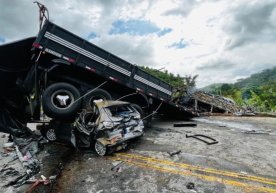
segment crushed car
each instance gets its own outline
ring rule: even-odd
[[[81,147],[93,147],[98,155],[102,156],[126,148],[129,142],[144,135],[144,125],[139,112],[133,107],[131,103],[120,101],[113,101],[95,100],[94,103],[90,109],[83,109],[79,114],[73,123],[58,122],[55,120],[50,121],[50,124],[42,126],[41,132],[49,141],[62,140],[70,141],[74,146]]]

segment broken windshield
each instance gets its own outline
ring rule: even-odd
[[[110,106],[105,108],[109,110],[107,111],[110,112],[111,116],[117,117],[118,116],[126,116],[130,114],[131,113],[135,112],[133,108],[129,105],[122,105],[118,106]]]

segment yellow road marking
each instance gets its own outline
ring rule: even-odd
[[[211,168],[205,168],[198,166],[194,166],[189,164],[179,163],[174,162],[166,160],[158,159],[150,157],[143,156],[135,154],[118,153],[116,156],[123,156],[131,158],[134,158],[138,160],[142,160],[148,162],[159,163],[171,166],[174,166],[190,170],[201,171],[207,173],[216,174],[225,176],[230,177],[252,181],[263,183],[265,184],[276,185],[276,180],[256,176],[248,175],[242,175],[238,173],[226,171],[219,170]]]
[[[187,164],[182,164],[169,161],[139,155],[120,153],[115,155],[118,157],[110,157],[110,159],[124,161],[130,164],[144,168],[157,170],[163,172],[167,172],[180,175],[193,176],[205,180],[214,182],[218,182],[242,188],[248,191],[274,193],[276,193],[276,189],[268,188],[270,187],[265,187],[257,186],[243,182],[232,180],[227,179],[217,176],[211,176],[203,174],[193,173],[190,171],[185,171],[177,169],[169,168],[164,168],[170,166],[178,167],[182,169],[186,169],[200,171],[206,172],[212,174],[219,174],[227,177],[231,177],[238,178],[235,180],[244,179],[252,181],[255,181],[267,184],[271,184],[272,179],[268,179],[260,177],[254,176],[240,176],[238,173],[222,171],[210,168],[204,168]],[[163,164],[165,167],[158,166],[155,164]],[[141,161],[145,161],[147,163],[141,163]]]

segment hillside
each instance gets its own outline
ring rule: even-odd
[[[241,106],[245,107],[249,106],[254,108],[257,111],[271,111],[276,112],[276,67],[265,70],[259,73],[254,74],[247,78],[240,80],[233,84],[224,83],[212,84],[202,89],[206,91],[211,93],[222,95],[233,99]]]
[[[247,78],[239,81],[236,84],[235,82],[235,86],[240,87],[238,88],[251,87],[257,87],[265,85],[269,82],[275,80],[276,80],[276,67],[275,67],[271,69],[267,69],[259,73],[254,74]]]
[[[209,85],[201,89],[207,92],[214,93],[214,91],[219,91],[222,85],[226,83],[216,83]]]

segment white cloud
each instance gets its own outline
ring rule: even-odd
[[[249,76],[251,74],[276,65],[276,40],[275,36],[276,24],[276,0],[232,0],[207,0],[203,1],[195,0],[175,0],[171,1],[163,0],[135,1],[137,0],[105,1],[97,0],[93,1],[85,0],[78,1],[70,0],[50,1],[41,1],[46,4],[50,12],[50,19],[59,25],[85,38],[92,32],[98,36],[90,41],[133,63],[151,66],[158,68],[165,67],[168,71],[182,75],[191,74],[199,74],[198,81],[198,86],[202,86],[217,82],[234,82],[237,78]],[[0,37],[6,41],[10,41],[37,34],[38,26],[38,12],[36,6],[27,0],[18,0],[10,1],[0,0]],[[112,23],[118,20],[140,20],[149,21],[161,29],[172,29],[172,31],[162,36],[151,34],[141,36],[126,34],[110,34]],[[185,42],[185,47],[181,49],[170,46],[181,41]]]

